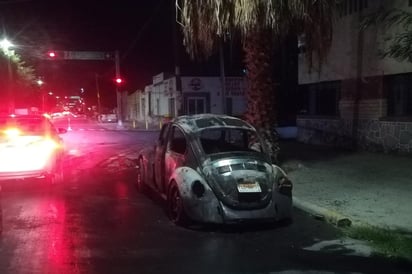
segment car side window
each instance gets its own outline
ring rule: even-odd
[[[183,154],[186,152],[187,142],[186,144],[186,139],[182,131],[178,128],[177,127],[173,127],[172,129],[172,133],[169,144],[169,149],[174,152],[176,153]]]

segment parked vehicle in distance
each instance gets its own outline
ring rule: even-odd
[[[117,115],[115,114],[100,114],[99,117],[99,121],[102,122],[106,123],[113,122],[117,122]]]
[[[51,184],[62,182],[64,173],[63,168],[64,146],[63,141],[59,134],[66,133],[66,129],[61,128],[57,129],[52,124],[49,119],[42,115],[10,115],[6,116],[0,116],[0,181],[9,180],[35,178],[41,178]]]
[[[213,223],[224,224],[257,221],[275,221],[292,218],[292,184],[283,169],[272,163],[262,140],[255,128],[241,119],[229,116],[210,114],[199,114],[178,117],[163,125],[157,141],[154,146],[142,150],[137,160],[137,172],[136,185],[138,190],[143,190],[148,186],[166,200],[168,214],[171,221],[179,225],[186,225],[194,221],[206,223]]]

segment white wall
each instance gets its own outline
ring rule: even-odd
[[[325,64],[323,64],[320,73],[314,67],[310,72],[305,57],[302,53],[299,57],[299,84],[305,84],[323,81],[330,81],[356,78],[358,71],[358,47],[359,19],[360,14],[359,11],[352,14],[341,17],[337,14],[335,20],[332,45],[327,57]],[[412,72],[412,65],[408,62],[399,62],[391,58],[380,59],[378,55],[378,51],[384,44],[385,38],[392,36],[399,30],[395,28],[385,30],[382,26],[371,26],[364,31],[362,48],[363,60],[361,68],[361,74],[363,77]],[[376,0],[374,1],[368,0],[368,8],[363,10],[361,14],[366,15],[377,10],[376,8],[383,4],[388,8],[395,7],[404,9],[412,12],[412,9],[408,5],[408,1],[404,0]],[[316,64],[316,59],[313,63]]]

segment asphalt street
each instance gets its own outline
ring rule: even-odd
[[[139,149],[150,144],[156,136],[156,132],[122,131],[105,130],[93,123],[79,122],[64,138],[78,153],[67,163],[73,171],[64,184],[51,188],[34,181],[22,182],[18,185],[4,185],[1,199],[4,229],[0,243],[0,273],[194,273],[408,273],[409,265],[378,256],[367,244],[342,237],[338,229],[295,208],[293,224],[234,226],[213,226],[203,225],[190,229],[175,226],[167,218],[162,200],[152,193],[141,194],[136,191],[134,184],[134,169],[132,159]]]

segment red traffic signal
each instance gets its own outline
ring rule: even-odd
[[[47,56],[50,58],[56,58],[57,54],[55,51],[51,50],[47,52]]]
[[[124,80],[120,77],[116,77],[115,79],[115,83],[118,85],[120,85],[124,83]]]
[[[57,59],[59,57],[57,52],[53,50],[51,50],[47,52],[47,58],[50,59]]]

